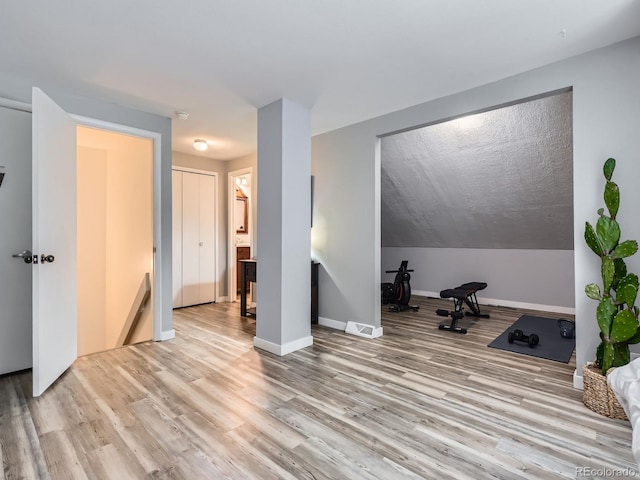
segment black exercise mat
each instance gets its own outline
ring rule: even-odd
[[[568,339],[560,336],[560,330],[557,323],[558,319],[554,319],[527,315],[523,315],[506,330],[487,346],[490,347],[565,363],[568,363],[575,347],[575,339]],[[529,347],[526,343],[514,341],[511,345],[508,341],[508,334],[516,329],[521,329],[526,336],[535,333],[539,338],[539,344],[533,347]]]

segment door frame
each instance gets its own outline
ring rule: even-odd
[[[214,297],[214,303],[217,303],[220,298],[219,249],[219,240],[218,236],[219,232],[218,226],[220,217],[219,216],[219,191],[218,172],[200,169],[196,169],[177,165],[172,165],[171,169],[177,171],[206,175],[214,177],[214,196],[215,200],[214,207],[214,250],[215,266],[214,270],[216,281]]]
[[[251,175],[251,192],[248,216],[250,247],[250,252],[253,257],[254,251],[255,227],[252,213],[255,200],[255,177],[253,174],[253,167],[246,167],[241,169],[228,172],[228,196],[227,200],[228,210],[227,225],[228,237],[228,257],[227,261],[228,269],[228,294],[229,302],[236,302],[237,296],[235,286],[237,283],[236,252],[235,236],[236,236],[234,219],[235,195],[235,177],[246,175]]]
[[[153,265],[153,341],[162,341],[167,339],[162,332],[163,319],[162,306],[162,272],[161,263],[163,248],[161,237],[161,137],[160,133],[73,114],[69,115],[75,120],[77,125],[95,128],[108,131],[149,139],[153,141],[153,242],[154,246]],[[170,244],[165,248],[171,248]]]

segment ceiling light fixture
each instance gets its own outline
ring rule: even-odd
[[[208,146],[208,144],[206,140],[202,139],[195,139],[193,143],[193,147],[197,150],[199,151],[203,151],[207,150]]]

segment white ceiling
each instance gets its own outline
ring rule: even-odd
[[[0,97],[23,96],[28,84],[101,99],[173,118],[173,150],[227,160],[256,151],[256,109],[284,97],[312,108],[312,134],[321,133],[505,77],[640,34],[640,1],[634,0],[401,0],[135,0],[88,1],[84,0],[6,0],[0,7]],[[195,137],[210,140],[210,149],[201,155],[190,146]],[[187,122],[175,119],[176,110],[191,113]]]

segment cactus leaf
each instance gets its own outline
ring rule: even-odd
[[[615,274],[615,265],[613,260],[609,257],[604,256],[602,259],[601,273],[603,282],[603,293],[607,295],[612,286]]]
[[[633,274],[629,274],[620,280],[616,290],[616,299],[619,304],[625,304],[632,307],[635,303],[638,292],[639,286],[639,281],[637,275]]]
[[[613,319],[610,337],[611,343],[617,343],[624,342],[634,336],[638,329],[638,321],[631,311],[626,309],[617,313]]]
[[[596,352],[596,365],[602,368],[603,362],[603,358],[605,342],[601,342],[598,346]]]
[[[613,344],[614,356],[612,367],[619,367],[628,364],[630,361],[630,351],[628,345],[624,343],[619,344]]]
[[[611,333],[611,324],[617,309],[611,297],[603,297],[600,301],[596,311],[596,315],[598,324],[601,331],[603,335],[607,340]]]
[[[638,329],[636,332],[636,334],[626,341],[623,343],[627,344],[627,345],[640,343],[640,325]]]
[[[588,297],[595,300],[600,300],[601,296],[600,289],[598,285],[593,283],[592,284],[588,284],[585,288],[585,292],[587,296]]]
[[[605,187],[604,194],[604,200],[608,210],[611,218],[615,218],[617,214],[619,207],[619,202],[620,198],[619,189],[618,185],[614,182],[608,181]]]
[[[617,257],[614,261],[615,271],[614,280],[612,284],[612,288],[616,291],[619,281],[627,275],[627,270],[625,261]]]
[[[626,240],[618,245],[613,252],[613,256],[617,258],[626,258],[635,254],[638,250],[638,245],[637,241],[633,240]]]
[[[603,249],[598,240],[598,238],[592,225],[588,222],[586,222],[585,227],[585,232],[584,236],[587,244],[596,255],[601,256],[603,255]]]
[[[606,182],[603,193],[605,208],[599,208],[597,212],[599,217],[595,226],[586,221],[584,237],[589,248],[601,258],[601,269],[602,285],[594,283],[586,285],[585,292],[588,297],[599,301],[596,311],[596,318],[600,331],[599,336],[601,341],[596,350],[596,363],[604,375],[612,367],[622,366],[630,362],[630,354],[629,345],[640,343],[640,308],[635,305],[640,289],[640,281],[637,274],[628,274],[625,259],[637,253],[640,248],[636,240],[620,241],[620,226],[616,220],[620,205],[620,195],[619,186],[611,180],[617,163],[614,158],[608,158],[604,164],[603,171]]]
[[[605,161],[603,168],[604,177],[605,177],[607,181],[610,181],[616,165],[616,161],[614,158],[610,158]]]
[[[616,220],[603,216],[598,219],[596,226],[596,234],[600,244],[605,252],[609,252],[616,247],[620,238],[620,227]]]
[[[615,356],[614,346],[610,343],[605,342],[603,350],[602,367],[602,372],[604,376],[606,373],[613,365]]]

